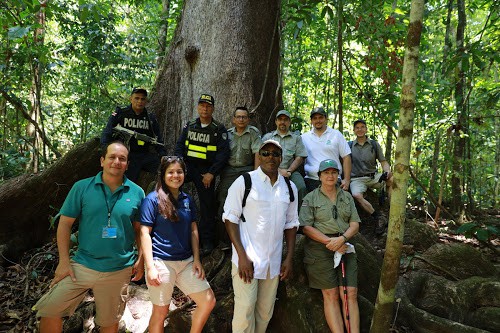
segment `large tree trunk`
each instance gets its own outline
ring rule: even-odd
[[[256,124],[265,132],[270,129],[265,125],[276,109],[282,104],[278,77],[279,71],[279,37],[277,27],[280,11],[280,0],[235,0],[229,1],[189,0],[184,3],[183,14],[171,43],[170,49],[156,82],[153,95],[149,107],[159,116],[168,149],[172,150],[183,125],[189,120],[197,116],[196,105],[200,94],[207,93],[215,97],[214,119],[229,125],[234,107],[244,105],[254,112]]]
[[[370,332],[388,332],[392,317],[396,286],[398,278],[400,260],[403,242],[407,192],[409,176],[409,164],[413,130],[413,124],[416,95],[416,87],[420,40],[423,23],[424,0],[412,0],[403,71],[399,129],[395,155],[394,180],[391,202],[387,240],[379,288]]]

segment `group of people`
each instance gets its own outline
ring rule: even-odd
[[[325,318],[332,332],[343,332],[344,321],[352,332],[359,332],[359,312],[357,302],[357,268],[355,248],[349,241],[358,231],[360,220],[353,200],[378,220],[381,216],[362,195],[370,187],[381,187],[375,158],[381,162],[389,186],[390,168],[377,142],[367,138],[366,122],[360,119],[354,123],[355,141],[348,143],[340,132],[327,126],[327,113],[320,107],[311,112],[311,131],[302,135],[290,132],[291,115],[284,109],[276,114],[276,130],[261,137],[259,130],[249,124],[250,116],[247,107],[237,107],[233,113],[233,127],[228,130],[213,118],[215,99],[206,93],[200,96],[197,107],[199,117],[184,126],[173,156],[167,156],[157,118],[146,110],[147,90],[135,87],[130,98],[131,104],[125,109],[118,108],[111,116],[102,136],[101,173],[75,183],[61,208],[57,236],[59,262],[49,291],[35,304],[41,332],[62,332],[62,318],[72,314],[89,289],[94,293],[96,308],[95,322],[103,332],[116,332],[124,309],[129,281],[138,281],[145,275],[153,310],[149,324],[149,332],[162,332],[175,285],[198,305],[193,313],[191,332],[201,332],[217,300],[206,279],[200,256],[214,249],[216,220],[222,220],[232,245],[232,277],[234,296],[233,332],[265,332],[273,313],[278,284],[292,275],[292,263],[297,230],[306,236],[304,261],[310,287],[323,290]],[[147,195],[135,182],[141,170],[157,173],[155,189]],[[78,248],[70,258],[70,238],[73,224],[78,219]],[[195,185],[199,199],[199,211],[192,198],[181,189],[188,180]],[[283,236],[286,243],[286,258],[282,261]],[[220,175],[219,187],[215,189],[215,178]],[[305,177],[300,173],[303,166]]]

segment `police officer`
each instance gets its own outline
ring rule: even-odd
[[[214,109],[214,97],[203,93],[199,99],[197,109],[199,117],[185,125],[175,147],[175,155],[184,158],[187,166],[187,173],[186,182],[193,181],[196,188],[200,204],[200,212],[199,229],[202,248],[202,253],[210,252],[214,248],[215,234],[215,218],[217,211],[217,207],[215,203],[215,178],[227,164],[230,154],[229,143],[225,126],[214,120],[212,116]]]
[[[131,180],[136,182],[139,176],[141,169],[153,173],[157,172],[161,156],[166,155],[166,150],[163,144],[163,139],[157,119],[153,113],[149,113],[145,107],[147,100],[147,91],[142,88],[133,88],[130,98],[130,105],[124,108],[117,107],[115,112],[109,117],[107,124],[102,133],[101,140],[101,145],[104,146],[113,141],[118,139],[128,144],[130,149],[129,158],[129,165],[125,175]],[[146,136],[159,143],[155,144],[137,138],[119,134],[114,130],[117,125],[119,125],[127,130],[132,131]]]

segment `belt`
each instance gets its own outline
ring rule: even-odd
[[[366,174],[361,176],[355,176],[351,177],[351,179],[355,178],[359,178],[364,177],[374,178],[374,177],[376,173],[368,173],[370,174]]]
[[[331,234],[324,234],[328,237],[338,237],[342,236],[342,233],[335,233]]]

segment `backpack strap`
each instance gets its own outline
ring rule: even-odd
[[[289,178],[288,177],[284,177],[285,181],[285,182],[287,185],[289,192],[290,202],[293,202],[295,199],[293,191],[291,186],[291,182]]]
[[[251,186],[252,186],[250,174],[247,172],[246,172],[242,175],[244,179],[245,189],[244,194],[242,202],[242,208],[244,208],[245,207],[247,198],[251,190]],[[246,221],[244,216],[242,212],[241,217],[242,222],[246,222]]]

